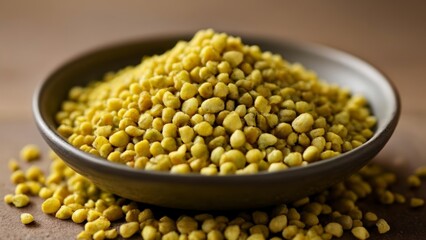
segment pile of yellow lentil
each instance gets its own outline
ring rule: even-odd
[[[178,42],[175,47],[161,55],[145,57],[139,65],[127,67],[117,72],[106,74],[105,78],[83,87],[78,86],[71,89],[67,100],[63,102],[61,110],[57,114],[58,132],[77,148],[102,157],[110,161],[124,164],[138,169],[167,171],[180,174],[195,172],[205,175],[255,173],[261,171],[277,171],[332,157],[360,146],[372,136],[376,118],[372,116],[365,98],[361,96],[354,96],[346,89],[320,81],[314,72],[304,69],[302,65],[288,62],[279,55],[267,51],[262,52],[259,46],[244,45],[241,39],[211,30],[201,30],[191,40]]]
[[[390,189],[397,181],[395,173],[388,171],[376,164],[370,164],[343,182],[339,183],[320,193],[289,204],[282,204],[266,210],[243,211],[237,214],[222,215],[212,212],[192,215],[183,213],[175,217],[168,215],[167,211],[159,208],[151,208],[100,190],[91,182],[68,167],[53,151],[50,155],[52,159],[49,174],[45,175],[39,167],[32,165],[24,171],[17,160],[10,160],[9,167],[12,172],[11,181],[16,184],[15,193],[6,195],[3,201],[18,208],[25,208],[30,202],[30,196],[37,196],[46,200],[40,205],[43,212],[62,220],[69,220],[79,224],[84,223],[84,230],[77,235],[76,239],[113,239],[118,237],[127,238],[138,235],[147,240],[223,240],[251,240],[274,239],[317,240],[339,238],[346,232],[358,239],[367,239],[372,231],[383,234],[389,231],[390,227],[386,221],[375,213],[361,210],[359,202],[368,197],[374,197],[380,204],[405,204],[407,197]],[[426,177],[426,166],[417,169],[407,180],[408,187],[418,188]],[[32,145],[28,148],[24,148],[21,155],[23,159],[34,160],[33,153],[40,155],[36,147]],[[424,206],[423,198],[411,197],[408,204],[413,208]],[[20,220],[24,224],[30,224],[35,220],[31,214],[23,213]],[[162,215],[154,210],[160,210]]]

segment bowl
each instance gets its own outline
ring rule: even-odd
[[[373,137],[360,147],[333,158],[312,163],[302,167],[295,167],[284,171],[271,173],[265,172],[251,175],[205,176],[196,174],[176,175],[164,172],[137,170],[124,165],[117,164],[84,152],[71,145],[56,132],[55,114],[72,86],[86,84],[93,79],[101,79],[106,72],[119,69],[125,66],[138,64],[144,55],[160,54],[173,47],[178,40],[189,39],[189,36],[176,35],[148,38],[114,45],[98,49],[71,60],[55,71],[42,83],[35,93],[33,103],[33,110],[37,126],[41,134],[50,147],[75,171],[85,176],[102,189],[132,200],[159,206],[183,209],[214,210],[242,209],[260,207],[289,202],[319,192],[351,175],[369,162],[384,146],[391,136],[397,124],[400,112],[400,103],[398,94],[395,88],[385,75],[363,60],[338,50],[316,44],[293,42],[288,40],[253,37],[243,37],[245,44],[258,44],[263,51],[278,53],[291,62],[300,62],[309,69],[316,71],[320,78],[350,89],[352,93],[359,93],[366,97],[378,122]]]

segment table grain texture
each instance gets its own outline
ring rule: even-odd
[[[122,1],[100,0],[86,1],[80,0],[68,1],[46,0],[31,1],[17,0],[10,1],[0,0],[0,197],[14,190],[9,178],[10,173],[6,166],[9,158],[17,158],[20,148],[27,143],[39,144],[45,153],[48,149],[36,129],[32,116],[31,102],[34,90],[53,70],[69,59],[96,47],[125,40],[172,33],[193,33],[199,29],[211,27],[219,31],[226,31],[320,43],[350,52],[373,63],[390,77],[399,91],[402,101],[402,112],[398,127],[388,144],[374,160],[396,171],[401,183],[396,189],[426,198],[426,183],[417,191],[411,191],[404,187],[405,178],[415,167],[426,164],[426,5],[425,1],[336,1],[280,1],[276,0],[262,1],[232,1],[228,0],[204,1],[191,0],[175,1],[146,1],[130,0]],[[73,239],[84,227],[67,221],[62,221],[43,214],[40,209],[41,200],[33,197],[31,205],[21,210],[0,202],[0,239]],[[391,206],[381,206],[373,202],[363,203],[363,209],[373,210],[386,219],[391,226],[391,231],[384,235],[372,234],[372,239],[426,239],[426,207],[414,210],[405,205]],[[19,216],[23,212],[31,212],[35,217],[36,223],[28,227],[20,223]],[[43,159],[36,163],[47,170],[49,162],[44,153]],[[345,239],[351,239],[351,235],[345,235]]]

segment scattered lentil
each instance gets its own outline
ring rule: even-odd
[[[15,171],[11,174],[11,175],[10,179],[12,183],[17,184],[22,183],[26,181],[26,178],[24,172],[21,170],[17,170]]]
[[[426,178],[426,166],[420,166],[422,167],[418,167],[415,171],[415,175],[416,175],[421,178]]]
[[[62,205],[58,210],[55,215],[56,218],[64,220],[71,218],[73,211],[71,207],[64,205]]]
[[[30,161],[37,160],[40,156],[40,152],[39,147],[33,144],[30,144],[23,147],[20,152],[20,156],[22,160],[26,161]]]
[[[13,172],[14,172],[20,169],[19,163],[14,159],[10,159],[8,163],[8,167],[12,173]]]
[[[13,194],[6,194],[4,197],[4,202],[7,204],[12,204],[13,202]]]
[[[333,236],[337,237],[341,237],[343,234],[343,228],[340,224],[335,222],[331,222],[326,225],[324,229],[326,233],[328,233],[332,235]]]
[[[376,223],[376,225],[380,234],[383,234],[389,231],[390,229],[390,227],[386,221],[386,220],[383,219],[379,219]]]
[[[22,223],[26,225],[31,223],[35,220],[34,219],[33,215],[32,215],[28,213],[23,213],[20,215],[20,219]]]
[[[129,238],[135,234],[139,229],[139,223],[137,222],[131,222],[123,224],[122,224],[119,231],[121,236],[124,238]]]
[[[357,239],[364,240],[370,237],[370,235],[366,228],[365,228],[361,226],[357,227],[354,227],[351,231],[354,237],[355,236]]]
[[[73,222],[77,223],[81,223],[85,221],[86,221],[88,212],[88,209],[78,209],[73,212],[71,217]]]
[[[279,239],[279,235],[285,239],[329,239],[342,236],[344,231],[351,231],[354,236],[362,240],[369,236],[368,230],[375,224],[380,234],[388,232],[391,228],[384,219],[379,219],[374,212],[363,212],[357,204],[359,200],[363,199],[373,193],[377,193],[377,201],[383,198],[382,194],[389,191],[395,199],[392,204],[399,202],[397,199],[404,196],[398,193],[391,192],[389,187],[396,182],[396,176],[374,164],[368,165],[345,181],[337,184],[325,191],[310,197],[303,198],[290,204],[280,204],[270,211],[255,211],[250,214],[243,212],[231,220],[224,216],[213,216],[209,214],[199,214],[192,217],[184,215],[176,219],[165,216],[157,220],[152,210],[148,208],[142,209],[136,203],[113,195],[99,189],[88,180],[70,169],[56,155],[52,155],[51,172],[44,181],[38,182],[39,186],[38,194],[46,198],[42,205],[42,211],[48,214],[52,214],[61,219],[71,219],[76,223],[85,223],[84,230],[78,234],[77,239],[113,239],[119,236],[126,238],[139,234],[145,239],[241,239]],[[257,149],[251,149],[246,155],[235,152],[239,157],[253,163],[259,163],[263,157],[269,155]],[[23,194],[9,194],[4,197],[4,201],[9,204],[13,204],[15,199],[16,206],[24,206],[29,203],[29,197]],[[36,167],[31,167],[31,171],[26,171],[26,176],[16,187],[22,190],[25,184],[31,193],[31,185],[39,174],[35,174],[30,172],[39,172]],[[222,165],[231,164],[236,171],[238,165],[244,166],[238,161],[226,159],[222,159]],[[422,198],[411,198],[410,203],[419,208],[424,203]],[[117,229],[111,227],[111,221],[123,220],[127,220]],[[219,153],[220,159],[226,152]],[[383,180],[387,184],[380,184]],[[229,151],[239,151],[233,149]]]
[[[414,175],[410,175],[407,179],[407,184],[411,187],[416,188],[420,187],[421,183],[421,181],[419,177],[420,176]]]
[[[14,206],[19,208],[27,206],[30,202],[30,200],[28,196],[24,194],[17,194],[12,196],[12,202]]]
[[[424,199],[416,197],[412,197],[410,200],[410,205],[412,208],[416,208],[419,207],[424,206]]]
[[[52,214],[57,212],[60,208],[61,207],[61,203],[59,199],[52,197],[47,199],[42,203],[41,207],[42,211],[47,214]]]
[[[367,221],[371,221],[374,222],[378,220],[378,218],[376,214],[371,212],[367,212],[364,217]]]

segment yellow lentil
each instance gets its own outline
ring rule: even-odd
[[[101,216],[97,219],[91,222],[87,222],[84,227],[85,231],[86,231],[93,234],[98,231],[101,230],[105,230],[109,228],[110,224],[110,222],[105,218]]]
[[[121,130],[122,131],[119,131],[110,136],[109,140],[112,145],[118,147],[123,147],[127,145],[129,141],[129,137],[125,131]]]
[[[258,224],[253,226],[249,229],[249,231],[251,235],[260,234],[266,239],[269,235],[269,231],[268,227],[262,224]]]
[[[13,202],[13,194],[6,194],[4,197],[4,202],[7,204],[12,204]]]
[[[386,220],[383,219],[379,219],[376,223],[376,225],[380,234],[383,234],[389,231],[390,229],[390,227],[386,221]]]
[[[30,202],[30,198],[27,195],[23,194],[17,194],[12,196],[12,202],[14,206],[19,208],[27,206]]]
[[[424,199],[415,197],[412,197],[410,200],[410,205],[413,209],[414,208],[420,207],[424,205]]]
[[[324,228],[324,231],[327,233],[331,234],[333,236],[337,237],[341,237],[343,234],[343,228],[341,224],[334,222],[330,222],[332,223],[328,223]]]
[[[251,235],[246,239],[249,240],[264,240],[266,239],[263,235],[259,233],[256,233]]]
[[[92,234],[86,231],[82,231],[77,235],[76,239],[81,240],[91,240],[92,238]]]
[[[167,233],[162,236],[162,240],[179,240],[179,236],[177,232],[173,231],[168,233]],[[208,239],[210,239],[209,237]]]
[[[102,216],[102,213],[94,209],[90,209],[87,213],[87,221],[90,222],[95,220]]]
[[[280,215],[271,219],[270,223],[269,224],[269,228],[272,233],[282,232],[281,231],[287,226],[287,216],[285,215]]]
[[[290,226],[285,227],[283,231],[282,232],[282,236],[286,239],[293,239],[294,236],[299,232],[299,228],[297,226],[293,225],[288,225]]]
[[[153,219],[154,218],[152,210],[148,209],[145,209],[139,213],[138,218],[138,222],[142,223],[143,222],[146,220],[151,219]]]
[[[152,226],[148,225],[144,227],[141,234],[143,239],[148,240],[155,240],[157,235],[157,229]]]
[[[77,210],[73,212],[71,218],[73,222],[77,223],[81,223],[85,221],[87,219],[88,209],[77,209]]]
[[[56,218],[64,220],[71,218],[72,214],[73,214],[73,210],[68,206],[62,205],[58,210],[55,215]]]
[[[36,181],[41,177],[43,177],[43,173],[39,167],[35,166],[30,166],[25,173],[25,176],[27,179]]]
[[[314,120],[311,114],[307,113],[303,113],[301,114],[293,120],[292,125],[293,129],[298,132],[301,133],[302,133],[310,131],[314,123]]]
[[[301,154],[297,152],[293,152],[295,153],[290,153],[284,158],[284,162],[289,166],[291,167],[296,166],[300,166],[302,163],[303,159]]]
[[[28,183],[20,183],[16,185],[15,190],[15,194],[25,194],[29,192],[29,188],[27,184]]]
[[[59,199],[52,197],[50,197],[43,202],[41,206],[42,211],[47,214],[52,214],[57,212],[61,206],[61,203]]]
[[[377,215],[371,212],[366,212],[364,218],[368,221],[377,221],[378,219]]]
[[[108,239],[113,239],[117,238],[118,234],[117,230],[114,227],[113,229],[107,230],[105,232],[105,238]]]
[[[417,177],[425,178],[426,176],[426,166],[420,166],[422,167],[418,167],[415,171],[415,175],[419,176]]]
[[[188,216],[182,216],[177,220],[176,225],[179,232],[183,234],[187,234],[197,229],[198,225],[198,224],[195,220]]]
[[[20,152],[20,156],[22,160],[26,161],[30,161],[37,160],[40,156],[40,152],[39,147],[33,144],[30,144],[23,147]]]
[[[13,172],[14,172],[20,169],[19,163],[14,159],[10,159],[8,163],[8,167],[12,173]]]
[[[22,183],[26,181],[26,178],[24,172],[21,170],[17,170],[12,173],[10,178],[12,183],[17,184]]]
[[[113,206],[110,206],[106,209],[103,212],[103,216],[104,216],[110,221],[115,221],[122,218],[124,215],[122,210],[119,206],[115,205],[111,205]]]
[[[237,240],[240,234],[240,227],[237,225],[232,225],[225,228],[224,235],[226,239],[233,240]]]
[[[341,215],[343,216],[339,216],[335,218],[335,221],[341,225],[342,225],[343,229],[345,230],[349,230],[351,229],[353,225],[353,219],[346,215]]]
[[[139,229],[139,223],[137,222],[130,222],[121,225],[119,231],[120,235],[124,238],[129,238],[135,234]]]
[[[356,237],[358,239],[363,240],[369,238],[370,235],[368,231],[364,227],[360,226],[361,227],[354,227],[351,231],[354,237]]]
[[[410,187],[417,188],[421,186],[421,182],[420,178],[416,175],[410,175],[407,179],[407,183]]]
[[[20,215],[20,219],[22,223],[26,225],[31,223],[35,220],[34,219],[33,215],[32,215],[28,213],[23,213]]]
[[[105,238],[105,232],[104,230],[100,230],[96,232],[95,232],[92,237],[93,239],[94,240],[104,240]]]

